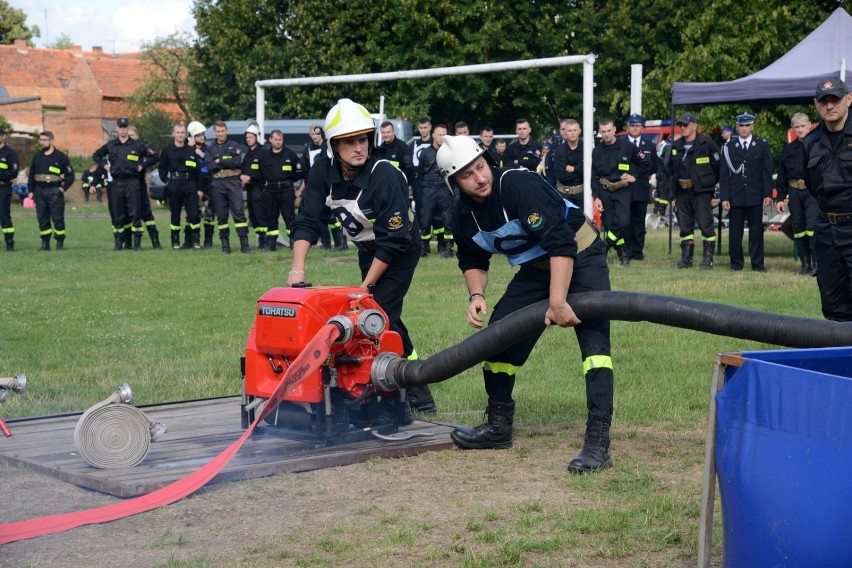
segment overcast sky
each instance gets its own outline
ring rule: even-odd
[[[38,26],[42,36],[34,41],[38,48],[53,42],[63,34],[69,36],[74,44],[79,45],[86,51],[91,51],[93,46],[100,46],[108,53],[138,51],[141,43],[176,32],[186,33],[189,38],[194,38],[194,20],[191,14],[192,0],[7,0],[12,7],[22,10],[27,16],[28,27]]]

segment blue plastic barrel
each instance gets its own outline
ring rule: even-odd
[[[769,351],[742,353],[746,361],[741,367],[729,366],[726,371],[726,383],[717,395],[716,465],[719,482],[724,526],[724,565],[729,568],[791,567],[852,568],[852,348]]]

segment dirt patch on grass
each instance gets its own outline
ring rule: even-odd
[[[701,465],[694,452],[702,447],[703,432],[695,431],[670,434],[615,428],[612,452],[617,467],[594,476],[569,476],[564,467],[581,445],[581,432],[537,427],[535,431],[518,429],[515,448],[505,451],[440,451],[397,460],[371,460],[362,464],[214,486],[170,506],[101,525],[95,525],[4,546],[0,551],[0,566],[335,566],[612,566],[694,566],[697,519],[692,517],[670,543],[639,527],[615,525],[618,511],[643,500],[642,489],[631,488],[638,480],[690,510],[699,503]],[[0,476],[4,481],[2,523],[112,504],[118,499],[0,463]]]

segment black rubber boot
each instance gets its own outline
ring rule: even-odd
[[[130,228],[128,228],[123,231],[122,235],[123,243],[123,250],[132,250],[132,232]]]
[[[702,261],[700,267],[703,270],[712,270],[713,266],[713,259],[714,253],[715,243],[711,241],[705,241],[703,244],[703,254]]]
[[[180,230],[171,230],[171,246],[173,250],[180,250]]]
[[[443,250],[440,251],[442,258],[453,258],[453,239],[446,239],[443,244]]]
[[[123,239],[121,233],[114,233],[114,246],[113,251],[121,251],[122,249],[123,243]]]
[[[193,231],[188,225],[184,225],[184,241],[180,248],[182,250],[187,250],[193,248]]]
[[[331,230],[331,234],[334,244],[334,251],[341,251],[348,250],[349,246],[346,238],[341,227],[336,227]]]
[[[378,413],[375,419],[371,424],[371,428],[381,431],[389,429],[394,426],[404,426],[413,423],[414,419],[409,402],[403,401],[403,406],[401,410],[401,415],[397,415],[397,401],[392,398],[380,398],[378,402]]]
[[[682,255],[680,261],[676,264],[676,268],[681,269],[692,268],[693,264],[694,246],[694,241],[685,241],[680,243]]]
[[[266,250],[270,251],[271,252],[275,252],[277,249],[277,236],[271,236],[267,235],[267,246]]]
[[[153,249],[158,250],[162,249],[159,239],[159,235],[156,226],[148,226],[147,229],[151,242]]]
[[[204,226],[204,239],[203,248],[213,248],[213,243],[214,225],[205,223]]]
[[[437,410],[435,402],[430,389],[428,385],[410,387],[406,389],[406,398],[412,409],[420,413],[427,414],[436,414]]]
[[[817,256],[814,254],[810,256],[810,265],[811,267],[810,276],[814,277],[817,276]]]
[[[615,249],[620,263],[624,267],[630,267],[630,259],[629,254],[625,245],[616,245]]]
[[[320,250],[332,250],[331,239],[330,231],[326,230],[321,232],[320,239]]]
[[[5,237],[6,252],[14,252],[14,238],[12,234],[6,234]]]
[[[421,255],[420,253],[421,258],[428,256],[431,252],[431,248],[430,241],[425,239],[422,242]]]
[[[257,233],[258,238],[258,242],[257,246],[258,250],[262,251],[266,249],[266,244],[267,238],[265,233]]]
[[[497,402],[490,399],[486,410],[487,422],[476,427],[460,427],[451,432],[451,439],[462,449],[504,449],[512,447],[512,430],[515,402]]]
[[[240,247],[240,252],[246,254],[253,254],[254,251],[250,248],[247,235],[239,235]]]
[[[220,232],[220,238],[222,249],[222,254],[231,254],[231,249],[229,239],[229,235],[222,235]]]
[[[191,232],[191,238],[192,246],[193,250],[201,250],[200,236],[201,237],[200,233],[200,229],[193,229]],[[211,234],[211,248],[212,246],[212,232]]]
[[[139,231],[132,234],[133,246],[133,252],[141,252],[141,243],[142,235]]]
[[[55,250],[58,251],[63,251],[64,249],[64,242],[65,238],[63,237],[59,237],[56,239],[56,243]]]
[[[41,246],[39,250],[42,251],[50,251],[50,236],[42,236],[41,239]]]
[[[587,421],[583,450],[568,464],[567,468],[570,473],[589,473],[612,467],[612,461],[609,455],[611,416],[589,413]]]

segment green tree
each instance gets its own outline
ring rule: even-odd
[[[172,126],[175,121],[173,117],[163,110],[155,108],[151,108],[139,115],[132,115],[132,123],[138,130],[140,139],[150,148],[159,151],[172,140],[171,133]]]
[[[38,27],[34,26],[30,29],[26,24],[26,14],[21,10],[10,6],[6,0],[0,0],[0,44],[6,45],[13,44],[15,40],[21,39],[26,40],[29,45],[33,46],[32,39],[35,37],[40,37],[40,32]]]
[[[6,119],[3,115],[0,115],[0,129],[2,129],[5,131],[9,132],[11,129],[11,125]]]
[[[157,38],[142,45],[142,56],[143,64],[148,72],[147,76],[128,98],[133,113],[140,116],[149,108],[158,104],[174,102],[179,107],[185,121],[189,122],[193,116],[190,109],[190,102],[192,91],[189,86],[188,77],[191,69],[197,65],[189,44],[182,34],[175,33],[170,35]]]
[[[68,50],[74,45],[72,39],[67,34],[63,33],[57,38],[52,42],[46,45],[45,47],[53,49],[57,49]]]

